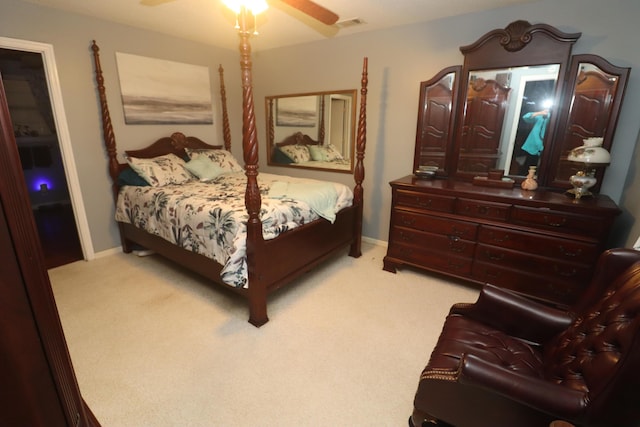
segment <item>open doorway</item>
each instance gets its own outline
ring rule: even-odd
[[[75,173],[70,147],[64,147],[64,143],[69,141],[63,112],[61,120],[60,106],[55,103],[52,85],[58,85],[57,78],[52,83],[51,74],[52,59],[45,56],[54,54],[44,45],[26,42],[26,49],[20,49],[21,42],[0,38],[0,70],[3,80],[26,185],[45,258],[46,268],[52,268],[79,260],[94,258],[88,235],[88,228]]]

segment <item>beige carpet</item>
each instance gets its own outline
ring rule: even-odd
[[[89,262],[81,261],[53,269],[49,272],[66,337],[83,396],[104,427],[223,426],[287,427],[292,426],[406,426],[419,376],[434,345],[448,309],[454,302],[473,302],[479,291],[426,274],[404,269],[395,274],[381,270],[385,247],[364,243],[362,258],[336,257],[269,298],[269,322],[260,329],[250,326],[244,299],[155,256],[141,258],[133,255],[115,254]]]

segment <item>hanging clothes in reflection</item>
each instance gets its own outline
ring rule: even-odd
[[[521,152],[516,159],[519,166],[519,170],[518,175],[526,175],[530,166],[537,166],[539,158],[544,148],[544,138],[550,114],[549,109],[539,111],[526,113],[522,118],[523,121],[533,125],[532,129],[521,147]]]

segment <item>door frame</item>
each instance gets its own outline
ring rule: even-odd
[[[57,137],[60,150],[76,225],[84,259],[91,260],[95,258],[95,254],[91,239],[89,227],[76,168],[71,142],[56,65],[53,45],[49,44],[4,37],[0,37],[0,48],[24,51],[41,54],[43,63],[56,130]]]

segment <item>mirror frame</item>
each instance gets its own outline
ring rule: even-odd
[[[452,66],[442,70],[432,78],[420,83],[420,90],[413,171],[418,170],[420,166],[432,166],[437,167],[436,176],[444,177],[449,175],[447,159],[451,158],[453,147],[451,143],[456,127],[455,113],[457,109],[462,66]],[[450,74],[454,75],[450,89],[444,87],[444,91],[450,90],[450,98],[447,106],[439,100],[428,97],[430,90],[442,90],[442,80]],[[436,141],[436,144],[431,144],[430,141]],[[444,109],[449,115],[443,114]],[[439,111],[432,111],[437,107]]]
[[[511,23],[504,29],[497,29],[487,33],[472,44],[460,47],[464,59],[461,82],[465,82],[465,89],[461,91],[456,116],[457,123],[464,123],[467,105],[467,91],[470,74],[476,71],[504,69],[551,64],[559,64],[558,78],[554,94],[554,99],[561,102],[565,87],[565,77],[569,64],[573,45],[582,33],[565,33],[547,24],[531,24],[523,19]],[[456,178],[471,180],[479,173],[459,170],[462,143],[464,128],[459,125],[455,136],[453,154],[451,158],[451,170]],[[550,147],[555,138],[556,126],[559,114],[552,114],[545,135],[545,147]],[[555,151],[551,148],[543,151],[538,168],[538,177],[546,172],[550,153]],[[522,179],[525,177],[514,177]]]
[[[572,56],[568,77],[568,85],[571,89],[563,103],[564,109],[561,113],[560,121],[558,126],[559,130],[554,144],[549,166],[548,182],[542,184],[557,188],[572,188],[568,178],[583,167],[579,165],[574,165],[566,161],[569,150],[583,144],[577,145],[571,142],[572,133],[582,139],[590,137],[603,136],[603,148],[611,151],[614,135],[631,68],[615,66],[600,56],[589,54],[581,54]],[[603,127],[602,132],[596,132],[592,129],[576,129],[579,127],[571,122],[573,109],[580,72],[580,68],[583,63],[595,66],[604,73],[617,79],[615,92],[606,94],[607,102],[610,103],[606,117],[602,117],[601,122]],[[597,184],[591,189],[598,193],[605,173],[605,168],[598,168],[596,172]],[[597,103],[597,99],[589,100],[589,102]]]
[[[300,169],[319,170],[340,173],[353,173],[355,161],[355,141],[356,119],[357,89],[353,89],[339,90],[279,95],[265,97],[265,105],[267,132],[267,162],[268,166],[286,167]],[[317,162],[310,165],[278,162],[273,159],[274,151],[278,144],[295,145],[322,145],[326,135],[331,131],[326,129],[325,112],[332,108],[326,105],[325,98],[332,95],[350,96],[351,100],[347,119],[344,125],[350,127],[345,130],[348,135],[348,164],[343,167],[328,167],[329,161],[326,168]],[[316,96],[320,97],[316,118],[317,132],[316,139],[299,129],[294,131],[279,141],[275,141],[276,137],[277,101],[283,99]],[[281,127],[289,127],[292,125],[284,125]]]

